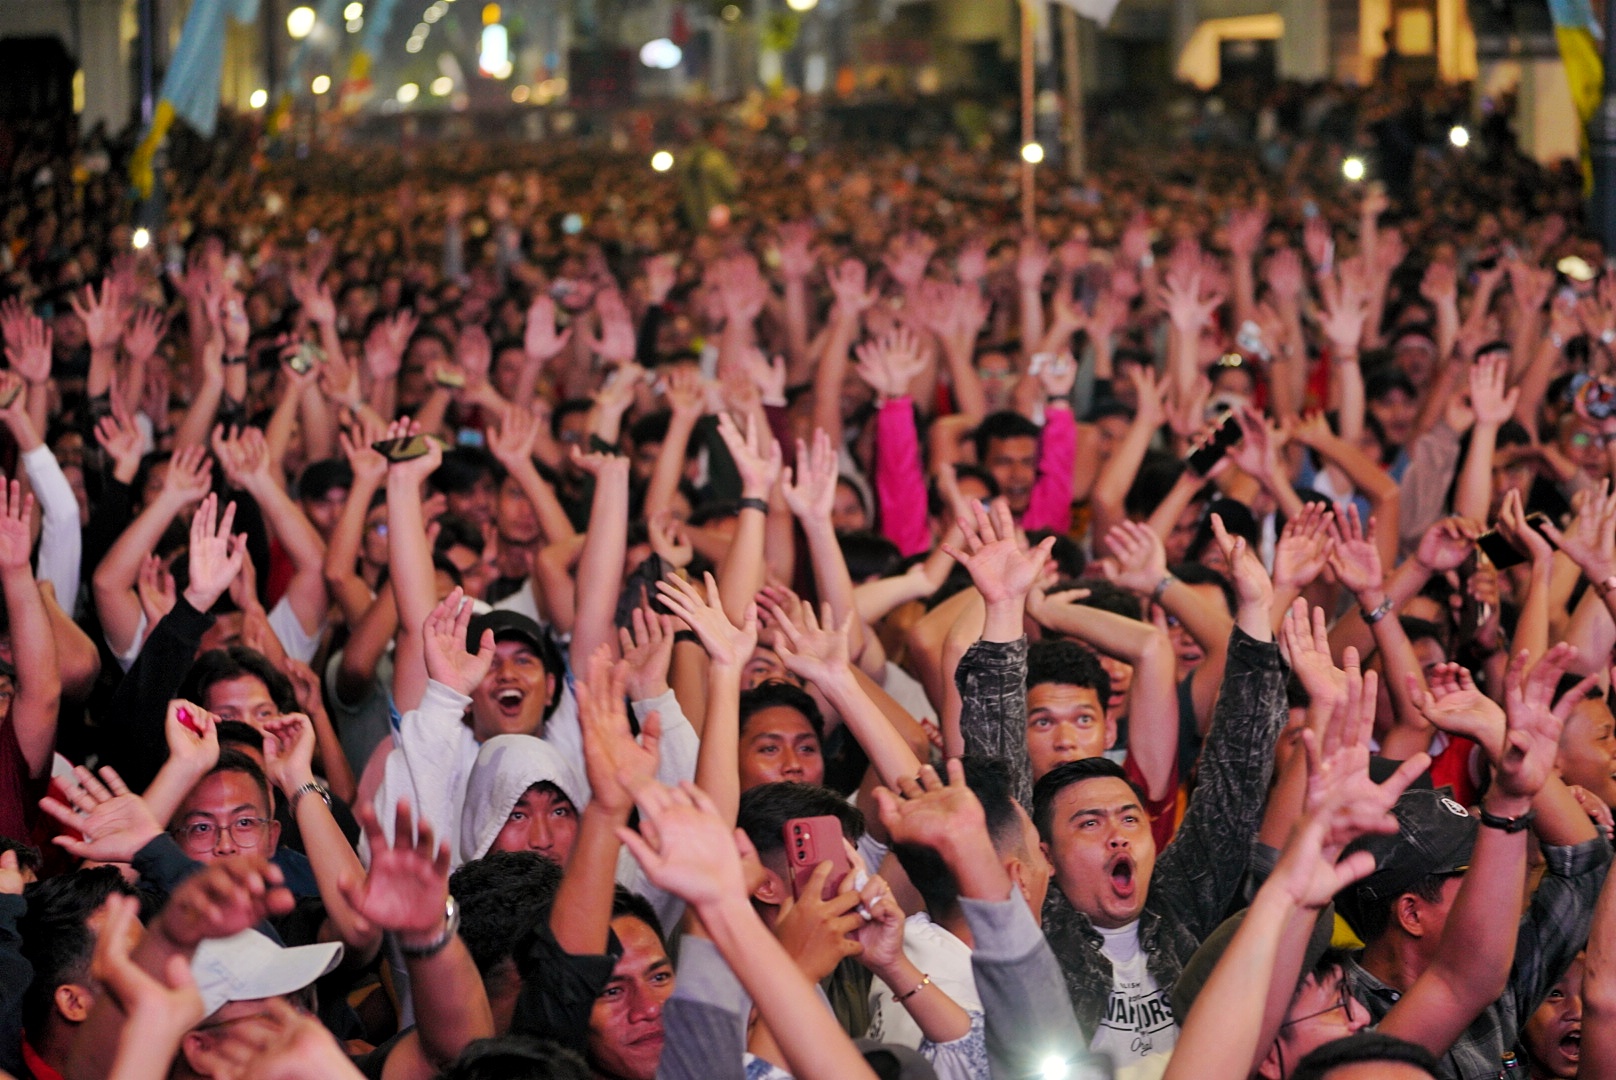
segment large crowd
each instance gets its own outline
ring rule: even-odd
[[[968,138],[900,152],[712,121],[663,174],[603,143],[322,145],[282,160],[240,135],[174,156],[162,226],[133,230],[117,146],[24,129],[0,148],[0,1073],[31,1080],[183,1077],[648,1080],[1088,1077],[1199,1079],[1616,1077],[1616,891],[1606,888],[1616,801],[1616,281],[1584,222],[1580,172],[1526,161],[1495,130],[1464,153],[1446,144],[1455,94],[1287,87],[1250,117],[1164,145],[1102,137],[1084,181],[1041,169],[1025,231],[1016,163]],[[1342,179],[1344,154],[1363,154],[1365,180]]]

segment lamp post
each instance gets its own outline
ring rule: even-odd
[[[1604,84],[1602,98],[1589,127],[1590,148],[1595,184],[1590,217],[1608,257],[1616,253],[1616,78],[1612,78],[1616,70],[1616,0],[1606,0],[1603,12],[1603,58]]]

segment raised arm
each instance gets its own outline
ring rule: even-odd
[[[546,541],[551,542],[571,538],[575,531],[552,487],[539,473],[534,463],[533,446],[539,430],[539,421],[526,406],[512,406],[503,413],[498,428],[487,433],[488,448],[516,481],[533,508]]]
[[[435,440],[427,436],[427,453],[418,458],[390,465],[386,481],[390,582],[398,607],[399,639],[395,654],[395,668],[392,688],[395,707],[403,714],[417,708],[427,685],[426,662],[422,653],[423,628],[436,603],[436,587],[421,495],[422,482],[442,463],[442,449]],[[390,439],[417,433],[410,420],[395,421],[387,433]]]
[[[600,454],[584,454],[575,448],[572,456],[577,467],[594,475],[595,487],[589,522],[578,564],[577,578],[585,587],[578,589],[570,652],[573,670],[581,669],[597,647],[603,644],[610,650],[616,643],[614,614],[621,583],[628,527],[629,463],[625,457]]]
[[[3,590],[15,672],[15,692],[10,715],[12,731],[33,779],[47,774],[54,749],[61,692],[61,679],[56,644],[47,610],[29,564],[31,543],[30,520],[34,507],[33,496],[23,496],[19,483],[14,479],[8,485],[0,484],[0,586]]]
[[[358,571],[357,564],[363,544],[365,525],[373,497],[386,481],[387,461],[372,445],[381,438],[381,430],[372,428],[360,421],[357,427],[339,433],[339,444],[353,474],[353,481],[326,550],[323,566],[326,587],[337,604],[350,631],[358,626],[377,598]]]
[[[764,533],[769,501],[781,472],[782,458],[780,446],[762,428],[755,416],[748,416],[744,435],[727,413],[719,417],[718,430],[741,476],[742,496],[737,525],[718,577],[724,601],[724,610],[732,623],[738,623],[743,617],[747,607],[765,582]]]
[[[816,431],[811,447],[799,441],[794,468],[782,475],[781,492],[787,504],[797,519],[807,539],[816,591],[820,600],[830,606],[829,625],[847,627],[849,650],[856,661],[865,653],[866,631],[862,620],[857,617],[852,580],[831,520],[838,474],[838,461],[828,436],[822,431]]]

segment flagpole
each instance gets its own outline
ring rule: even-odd
[[[1066,165],[1067,177],[1073,180],[1082,180],[1086,169],[1086,149],[1084,125],[1084,95],[1080,71],[1078,51],[1080,44],[1077,12],[1070,6],[1062,5],[1060,15],[1062,36],[1063,72],[1066,89],[1065,97],[1067,142]]]
[[[1035,88],[1034,38],[1034,19],[1033,4],[1039,0],[1020,0],[1021,24],[1021,93],[1022,147],[1034,142],[1036,137],[1034,104]],[[1035,228],[1035,164],[1022,155],[1021,176],[1021,206],[1023,230],[1030,236]]]

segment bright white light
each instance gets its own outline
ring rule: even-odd
[[[310,89],[316,95],[322,95],[328,92],[331,86],[331,80],[329,76],[322,74],[315,77],[311,82]]]
[[[418,37],[411,37],[406,42],[405,47],[407,52],[412,54],[419,53],[424,48],[424,40]]]
[[[268,98],[267,90],[260,88],[254,90],[249,97],[249,104],[252,109],[261,109],[267,104]]]
[[[723,7],[720,13],[722,19],[727,22],[733,22],[738,20],[741,16],[741,10],[738,5],[732,4],[728,4]]]
[[[133,247],[137,250],[143,250],[149,246],[151,239],[148,229],[141,227],[134,230],[131,241]]]
[[[422,18],[424,23],[429,24],[433,24],[440,18],[442,13],[434,6],[426,10],[423,14]]]
[[[430,91],[435,96],[441,97],[446,96],[451,93],[454,87],[453,79],[448,76],[441,76],[433,80],[430,86]]]
[[[417,24],[412,32],[412,36],[424,38],[430,33],[431,26],[424,21]]]
[[[661,173],[669,171],[674,166],[674,156],[666,150],[659,150],[653,154],[650,163],[652,170]]]
[[[527,102],[530,98],[533,90],[526,84],[519,84],[511,89],[511,99],[513,103],[522,104]]]
[[[1021,157],[1027,163],[1035,165],[1040,163],[1044,160],[1045,154],[1044,149],[1040,143],[1030,142],[1021,147]]]
[[[805,12],[811,10],[817,6],[818,0],[787,0],[787,5],[791,10],[799,12]]]
[[[1469,145],[1471,136],[1467,128],[1462,125],[1455,125],[1449,131],[1449,142],[1456,148],[1463,149]]]
[[[410,104],[418,98],[420,91],[419,85],[413,82],[401,84],[396,93],[396,99],[401,104]]]
[[[1351,182],[1358,182],[1364,178],[1366,171],[1365,163],[1362,158],[1355,156],[1345,158],[1342,164],[1342,173],[1345,179]]]
[[[668,38],[658,38],[647,42],[640,50],[640,59],[645,66],[660,70],[670,70],[678,66],[682,59],[682,49]]]
[[[359,0],[353,0],[353,2],[348,3],[343,11],[343,16],[345,20],[354,20],[362,17],[364,10],[364,4]]]
[[[316,14],[313,8],[306,6],[300,6],[291,10],[287,15],[286,24],[289,35],[294,39],[300,40],[308,36],[314,27],[316,20]]]
[[[351,34],[359,32],[363,27],[364,23],[362,17],[348,20],[345,26],[347,32]]]
[[[506,28],[502,24],[494,23],[483,27],[481,38],[481,48],[479,56],[479,69],[485,73],[499,77],[509,76],[511,65],[509,54],[509,41]],[[503,76],[498,73],[505,72]]]
[[[1040,1067],[1041,1080],[1065,1080],[1070,1070],[1067,1060],[1058,1056],[1052,1055],[1045,1058]]]

